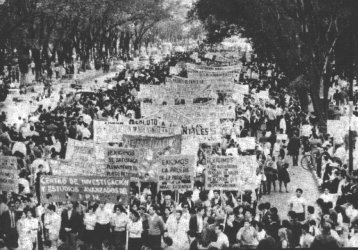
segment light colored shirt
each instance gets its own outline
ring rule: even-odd
[[[240,242],[241,240],[242,245],[249,246],[254,246],[258,245],[257,236],[257,232],[255,228],[251,226],[247,227],[249,228],[243,227],[238,231],[237,236],[237,238]]]
[[[97,220],[96,220],[97,218],[95,213],[92,214],[86,213],[84,217],[84,223],[86,230],[94,230],[95,228],[95,227]]]
[[[295,196],[290,199],[290,204],[292,204],[292,211],[296,212],[297,213],[303,213],[305,212],[304,207],[305,207],[307,203],[305,199],[303,197],[297,198],[299,197]]]
[[[142,220],[140,218],[137,222],[130,221],[128,225],[129,231],[129,238],[141,238],[141,234],[143,230],[142,224]]]
[[[96,211],[96,217],[97,223],[102,224],[100,225],[105,225],[110,223],[111,214],[107,211],[104,209],[98,208]]]
[[[229,241],[227,235],[222,232],[218,235],[216,243],[211,244],[220,250],[221,249],[225,249],[229,247]]]
[[[127,224],[129,223],[129,219],[127,215],[128,214],[122,213],[119,215],[116,213],[112,215],[111,221],[111,225],[115,227],[114,230],[117,231],[122,231],[126,230]]]

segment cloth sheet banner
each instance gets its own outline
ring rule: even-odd
[[[107,158],[106,165],[106,177],[119,177],[134,178],[138,178],[140,173],[139,169],[140,163],[140,151],[136,149],[116,148],[106,148],[107,155],[106,153]]]
[[[226,79],[230,80],[239,79],[240,74],[240,70],[222,71],[200,71],[188,69],[188,78],[192,78],[203,79],[201,78],[208,79],[219,78]]]
[[[146,135],[165,136],[169,135],[180,134],[180,129],[173,127],[152,126],[138,125],[126,125],[120,122],[95,121],[94,122],[94,140],[96,143],[107,142],[118,142],[122,141],[122,134],[139,135]]]
[[[241,138],[238,138],[237,140],[240,147],[241,151],[251,150],[255,150],[256,144],[256,138],[254,137],[245,137]]]
[[[188,63],[187,62],[187,67],[188,69],[201,70],[218,71],[226,71],[237,70],[241,70],[242,68],[242,64],[239,64],[227,66],[219,66],[219,67],[203,65],[199,65]]]
[[[41,176],[40,183],[41,201],[46,203],[46,194],[52,194],[52,200],[56,202],[62,202],[67,200],[78,201],[99,201],[117,203],[117,196],[120,195],[124,203],[128,204],[129,188],[129,180],[124,178],[110,178],[94,176],[93,177],[85,176],[76,177],[76,176],[49,176]],[[70,192],[71,196],[68,196]]]
[[[167,136],[163,137],[149,136],[129,135],[123,135],[123,148],[143,149],[147,149],[151,151],[156,155],[175,154],[181,154],[181,147],[182,135]],[[142,154],[144,153],[142,150]]]
[[[78,158],[77,159],[67,160],[57,160],[49,159],[48,162],[51,169],[53,175],[60,176],[101,176],[106,177],[106,167],[104,161],[96,160],[82,160]]]
[[[231,104],[231,105],[181,105],[168,106],[170,105],[160,107],[158,113],[158,106],[150,105],[144,105],[142,102],[141,109],[142,115],[147,118],[159,117],[162,119],[166,119],[173,123],[177,122],[177,125],[192,123],[201,123],[205,121],[215,120],[220,119],[235,119],[235,105]],[[186,118],[182,120],[174,117],[179,116]]]
[[[14,156],[0,156],[0,190],[3,191],[12,191],[17,192],[18,190],[18,179],[17,158]]]
[[[173,155],[167,156],[160,157],[159,161],[157,174],[158,178],[158,184],[159,190],[192,190],[193,186],[194,178],[194,170],[196,163],[195,155]]]
[[[220,124],[219,120],[214,121],[210,121],[206,123],[196,124],[181,125],[183,138],[188,137],[193,137],[198,138],[199,142],[220,142],[221,138],[221,134],[220,125]]]

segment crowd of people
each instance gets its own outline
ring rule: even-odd
[[[12,192],[3,192],[0,198],[0,249],[99,249],[174,249],[270,249],[296,247],[310,247],[330,249],[338,247],[358,247],[358,204],[358,171],[348,172],[346,141],[335,142],[335,149],[329,135],[319,134],[316,117],[303,111],[295,97],[283,85],[284,78],[273,64],[260,64],[256,61],[244,62],[244,69],[240,78],[242,83],[249,86],[250,93],[245,95],[244,102],[236,105],[236,118],[231,132],[224,135],[219,145],[202,145],[199,150],[194,189],[178,195],[173,191],[158,192],[149,185],[131,186],[129,202],[124,202],[119,196],[116,204],[99,201],[73,201],[53,202],[49,193],[45,201],[40,199],[40,176],[52,174],[47,159],[65,159],[68,138],[79,140],[91,140],[93,136],[93,120],[117,120],[142,118],[139,101],[136,95],[142,84],[162,84],[169,75],[169,68],[181,61],[193,63],[189,52],[165,57],[161,62],[137,69],[126,68],[109,81],[107,90],[99,89],[92,93],[76,95],[60,90],[60,101],[51,107],[39,106],[35,112],[25,117],[20,117],[18,123],[8,125],[5,112],[1,114],[0,127],[0,156],[16,156],[19,172],[19,189]],[[206,159],[212,155],[242,155],[253,154],[257,156],[257,184],[254,189],[243,192],[226,192],[204,189]],[[302,189],[295,190],[291,200],[282,202],[288,202],[288,219],[281,219],[276,205],[261,201],[262,196],[277,192],[289,192],[290,175],[288,169],[297,167],[299,153],[308,151],[319,152],[317,160],[317,174],[322,180],[320,184],[323,191],[316,204],[308,204]],[[256,136],[257,144],[255,150],[243,151],[237,137]],[[301,124],[312,124],[312,134],[306,138],[300,138]],[[269,90],[270,98],[264,101],[255,99],[256,92]],[[199,53],[207,64],[213,63]],[[253,79],[251,71],[259,76]],[[179,75],[187,76],[184,69]]]

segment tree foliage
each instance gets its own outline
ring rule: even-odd
[[[208,42],[217,42],[230,35],[239,33],[251,39],[255,51],[262,60],[270,60],[276,63],[289,79],[304,79],[308,84],[307,88],[310,92],[315,110],[322,122],[326,117],[328,105],[327,101],[328,91],[334,75],[339,74],[352,79],[357,47],[356,45],[358,9],[358,1],[352,0],[230,0],[223,1],[207,0],[198,0],[192,11],[192,16],[198,17],[203,23],[208,33]]]

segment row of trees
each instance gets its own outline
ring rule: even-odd
[[[196,17],[200,19],[208,32],[207,41],[211,43],[220,41],[224,38],[239,33],[251,39],[255,51],[260,59],[275,62],[288,78],[292,82],[296,83],[295,87],[299,94],[310,93],[315,112],[324,126],[328,111],[328,90],[337,75],[352,82],[356,72],[357,59],[358,11],[358,1],[354,0],[229,0],[222,1],[209,0],[198,0],[191,12],[192,17]]]
[[[177,0],[53,0],[5,0],[0,7],[0,69],[11,60],[17,58],[22,73],[26,73],[31,54],[36,66],[36,71],[40,72],[43,63],[54,61],[56,53],[60,62],[71,62],[74,50],[80,56],[83,70],[85,69],[93,52],[100,58],[110,54],[129,53],[131,43],[133,50],[139,50],[143,43],[148,44],[156,41],[157,37],[166,35],[165,30],[158,25],[173,21],[172,10],[179,6]]]

